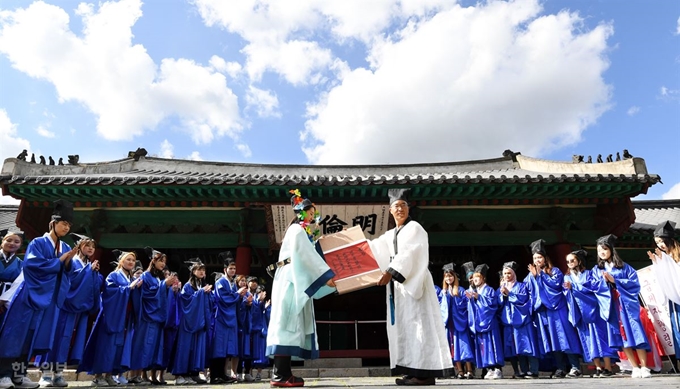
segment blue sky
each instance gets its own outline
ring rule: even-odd
[[[264,0],[256,1],[190,0],[125,0],[104,2],[0,0],[0,158],[14,157],[24,147],[34,154],[58,157],[79,153],[81,162],[98,162],[124,158],[128,151],[144,146],[151,154],[164,157],[250,163],[357,164],[435,162],[495,158],[508,148],[539,159],[570,160],[573,154],[606,156],[626,149],[646,160],[649,172],[661,175],[664,184],[655,185],[644,199],[680,199],[680,170],[677,166],[680,137],[680,2],[664,0],[447,1],[443,0]]]

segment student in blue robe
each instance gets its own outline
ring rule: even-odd
[[[251,350],[251,329],[252,325],[251,314],[252,303],[254,298],[249,289],[247,283],[248,277],[244,275],[239,275],[236,279],[237,288],[246,288],[246,292],[241,301],[237,306],[238,337],[239,347],[239,356],[237,364],[237,380],[240,382],[244,381],[249,382],[255,381],[250,372],[252,367]]]
[[[540,356],[544,358],[550,354],[556,361],[557,369],[552,376],[556,378],[573,377],[578,377],[582,375],[580,368],[579,355],[581,351],[580,342],[577,332],[569,320],[566,299],[563,293],[563,274],[558,268],[553,267],[547,252],[544,240],[540,239],[530,244],[534,262],[528,266],[530,272],[524,280],[529,289],[533,308],[533,320],[536,327],[539,344]],[[567,361],[571,367],[568,374]]]
[[[255,381],[260,381],[262,376],[262,368],[268,367],[269,361],[266,355],[266,347],[267,323],[265,306],[267,305],[265,301],[267,294],[263,286],[258,284],[256,277],[254,281],[249,282],[249,285],[256,284],[254,295],[253,305],[251,309],[251,341],[252,343],[251,354],[253,361],[252,366],[258,370],[255,376]]]
[[[162,368],[158,371],[157,380],[160,385],[165,385],[167,384],[164,378],[164,373],[166,369],[171,370],[173,365],[176,351],[176,344],[179,326],[181,318],[181,311],[179,299],[179,295],[181,288],[181,282],[176,282],[167,290],[167,298],[168,302],[167,307],[167,316],[163,331],[163,341],[164,347]],[[172,275],[177,277],[177,274],[169,271],[166,267],[163,272],[165,280]]]
[[[172,374],[176,376],[176,385],[185,385],[206,382],[199,378],[199,373],[205,369],[206,347],[206,341],[207,331],[210,325],[210,305],[209,301],[213,286],[205,283],[206,274],[205,266],[199,258],[194,258],[186,263],[190,264],[190,279],[183,287],[179,296],[179,305],[182,313],[179,328],[176,351],[172,368]]]
[[[230,251],[220,253],[219,258],[224,262],[224,276],[218,279],[213,290],[213,300],[215,304],[215,323],[212,335],[211,376],[211,384],[215,384],[236,382],[236,376],[238,352],[238,335],[237,306],[241,301],[246,292],[246,288],[237,289],[235,280],[236,264]]]
[[[70,287],[69,274],[72,270],[71,260],[77,252],[61,240],[69,233],[73,217],[73,205],[65,200],[56,200],[49,227],[49,232],[44,235],[31,241],[24,256],[23,281],[12,298],[0,331],[0,387],[34,388],[40,385],[33,382],[20,371],[18,374],[12,370],[12,363],[19,362],[25,366],[33,356],[49,352],[53,346],[58,316]]]
[[[463,379],[464,378],[470,379],[474,377],[474,370],[472,364],[474,360],[474,351],[468,323],[468,299],[465,293],[465,288],[459,285],[460,281],[455,268],[455,263],[450,263],[443,266],[443,282],[439,294],[446,335],[451,352],[452,361],[455,365],[457,372],[457,378]]]
[[[168,288],[178,281],[176,276],[171,275],[166,279],[163,273],[167,259],[166,255],[149,247],[144,248],[151,261],[147,269],[140,278],[142,282],[139,300],[139,312],[134,312],[138,315],[132,342],[131,370],[151,370],[151,382],[158,384],[157,370],[162,369],[163,359],[163,328],[167,319],[167,300]],[[139,377],[135,376],[130,380],[136,382]]]
[[[605,282],[601,279],[597,279],[593,276],[591,271],[585,268],[587,254],[586,250],[577,250],[567,255],[566,259],[568,270],[564,278],[564,286],[569,312],[569,320],[577,330],[583,349],[583,358],[585,362],[594,362],[596,369],[593,378],[603,378],[613,376],[611,359],[618,359],[617,351],[621,349],[623,344],[620,332],[612,330],[605,320],[608,315],[608,305],[611,300],[611,293]],[[601,309],[599,301],[603,302],[605,309]],[[601,359],[605,360],[603,368]]]
[[[10,295],[9,291],[13,283],[19,275],[23,267],[23,260],[16,256],[16,253],[20,248],[23,242],[23,234],[16,231],[4,230],[0,232],[0,237],[2,238],[0,254],[0,296],[7,293],[6,300],[0,300],[0,327],[4,318],[4,314],[6,310],[6,305],[9,305]]]
[[[539,353],[537,336],[532,317],[532,304],[528,288],[524,282],[518,281],[516,276],[517,262],[512,261],[504,263],[502,271],[502,282],[497,292],[500,306],[499,310],[501,323],[503,328],[504,348],[505,359],[516,358],[519,363],[519,374],[514,374],[519,378],[538,378],[539,371],[538,360]]]
[[[653,264],[652,269],[657,279],[657,283],[668,300],[675,353],[671,358],[673,365],[677,365],[677,361],[680,360],[680,281],[680,244],[675,237],[675,222],[666,221],[659,224],[654,232],[654,238],[656,246],[654,252],[648,250],[648,255]]]
[[[115,374],[120,374],[128,370],[131,350],[132,336],[132,329],[131,324],[134,320],[130,302],[131,291],[142,286],[142,278],[133,279],[132,274],[136,261],[136,253],[114,250],[117,261],[112,263],[116,269],[106,277],[101,297],[101,307],[84,351],[82,361],[78,368],[77,372],[86,372],[95,377],[92,383],[96,386],[114,386],[118,383],[111,377]]]
[[[42,370],[42,376],[39,383],[44,386],[64,387],[68,385],[62,374],[63,369],[67,364],[78,365],[81,361],[85,345],[89,315],[100,311],[100,302],[101,278],[99,272],[99,264],[98,260],[90,261],[96,250],[96,242],[87,236],[71,233],[75,243],[76,254],[72,260],[73,271],[69,275],[70,287],[58,320],[53,348],[46,356],[46,361],[50,363],[54,376],[50,376],[50,370]]]
[[[593,268],[593,274],[597,280],[605,280],[611,291],[611,301],[607,318],[607,323],[615,329],[619,327],[623,341],[623,350],[627,358],[633,367],[631,378],[651,378],[651,373],[647,365],[647,352],[650,348],[644,328],[640,319],[640,305],[638,299],[638,295],[640,291],[640,284],[636,271],[629,265],[622,261],[615,249],[616,236],[610,234],[597,239],[598,264]],[[639,359],[639,364],[635,357],[635,353]]]
[[[486,276],[488,269],[488,265],[483,264],[476,266],[473,280],[476,290],[464,292],[469,299],[468,308],[468,323],[475,340],[475,359],[477,368],[488,368],[485,379],[502,379],[502,373],[501,369],[504,364],[503,345],[497,312],[499,308],[498,297],[495,290],[486,283]]]

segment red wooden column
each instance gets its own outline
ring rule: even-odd
[[[236,264],[237,274],[248,275],[250,274],[251,261],[252,257],[252,249],[249,245],[241,244],[236,249]]]
[[[572,251],[571,244],[567,243],[557,243],[552,245],[549,249],[549,253],[553,266],[558,267],[564,274],[567,270],[566,257]]]

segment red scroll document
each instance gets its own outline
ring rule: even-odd
[[[382,274],[360,226],[356,226],[333,234],[323,236],[319,241],[327,263],[336,275],[334,279],[339,294],[343,294],[377,285]]]

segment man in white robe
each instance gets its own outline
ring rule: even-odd
[[[428,269],[429,261],[429,249],[427,233],[420,224],[410,219],[406,189],[393,189],[389,191],[390,201],[390,211],[396,222],[396,228],[388,231],[379,238],[370,242],[371,249],[383,273],[378,285],[387,285],[387,327],[392,375],[404,375],[396,380],[397,385],[435,385],[435,377],[446,377],[454,375],[452,361],[440,315],[440,308],[431,275]]]

